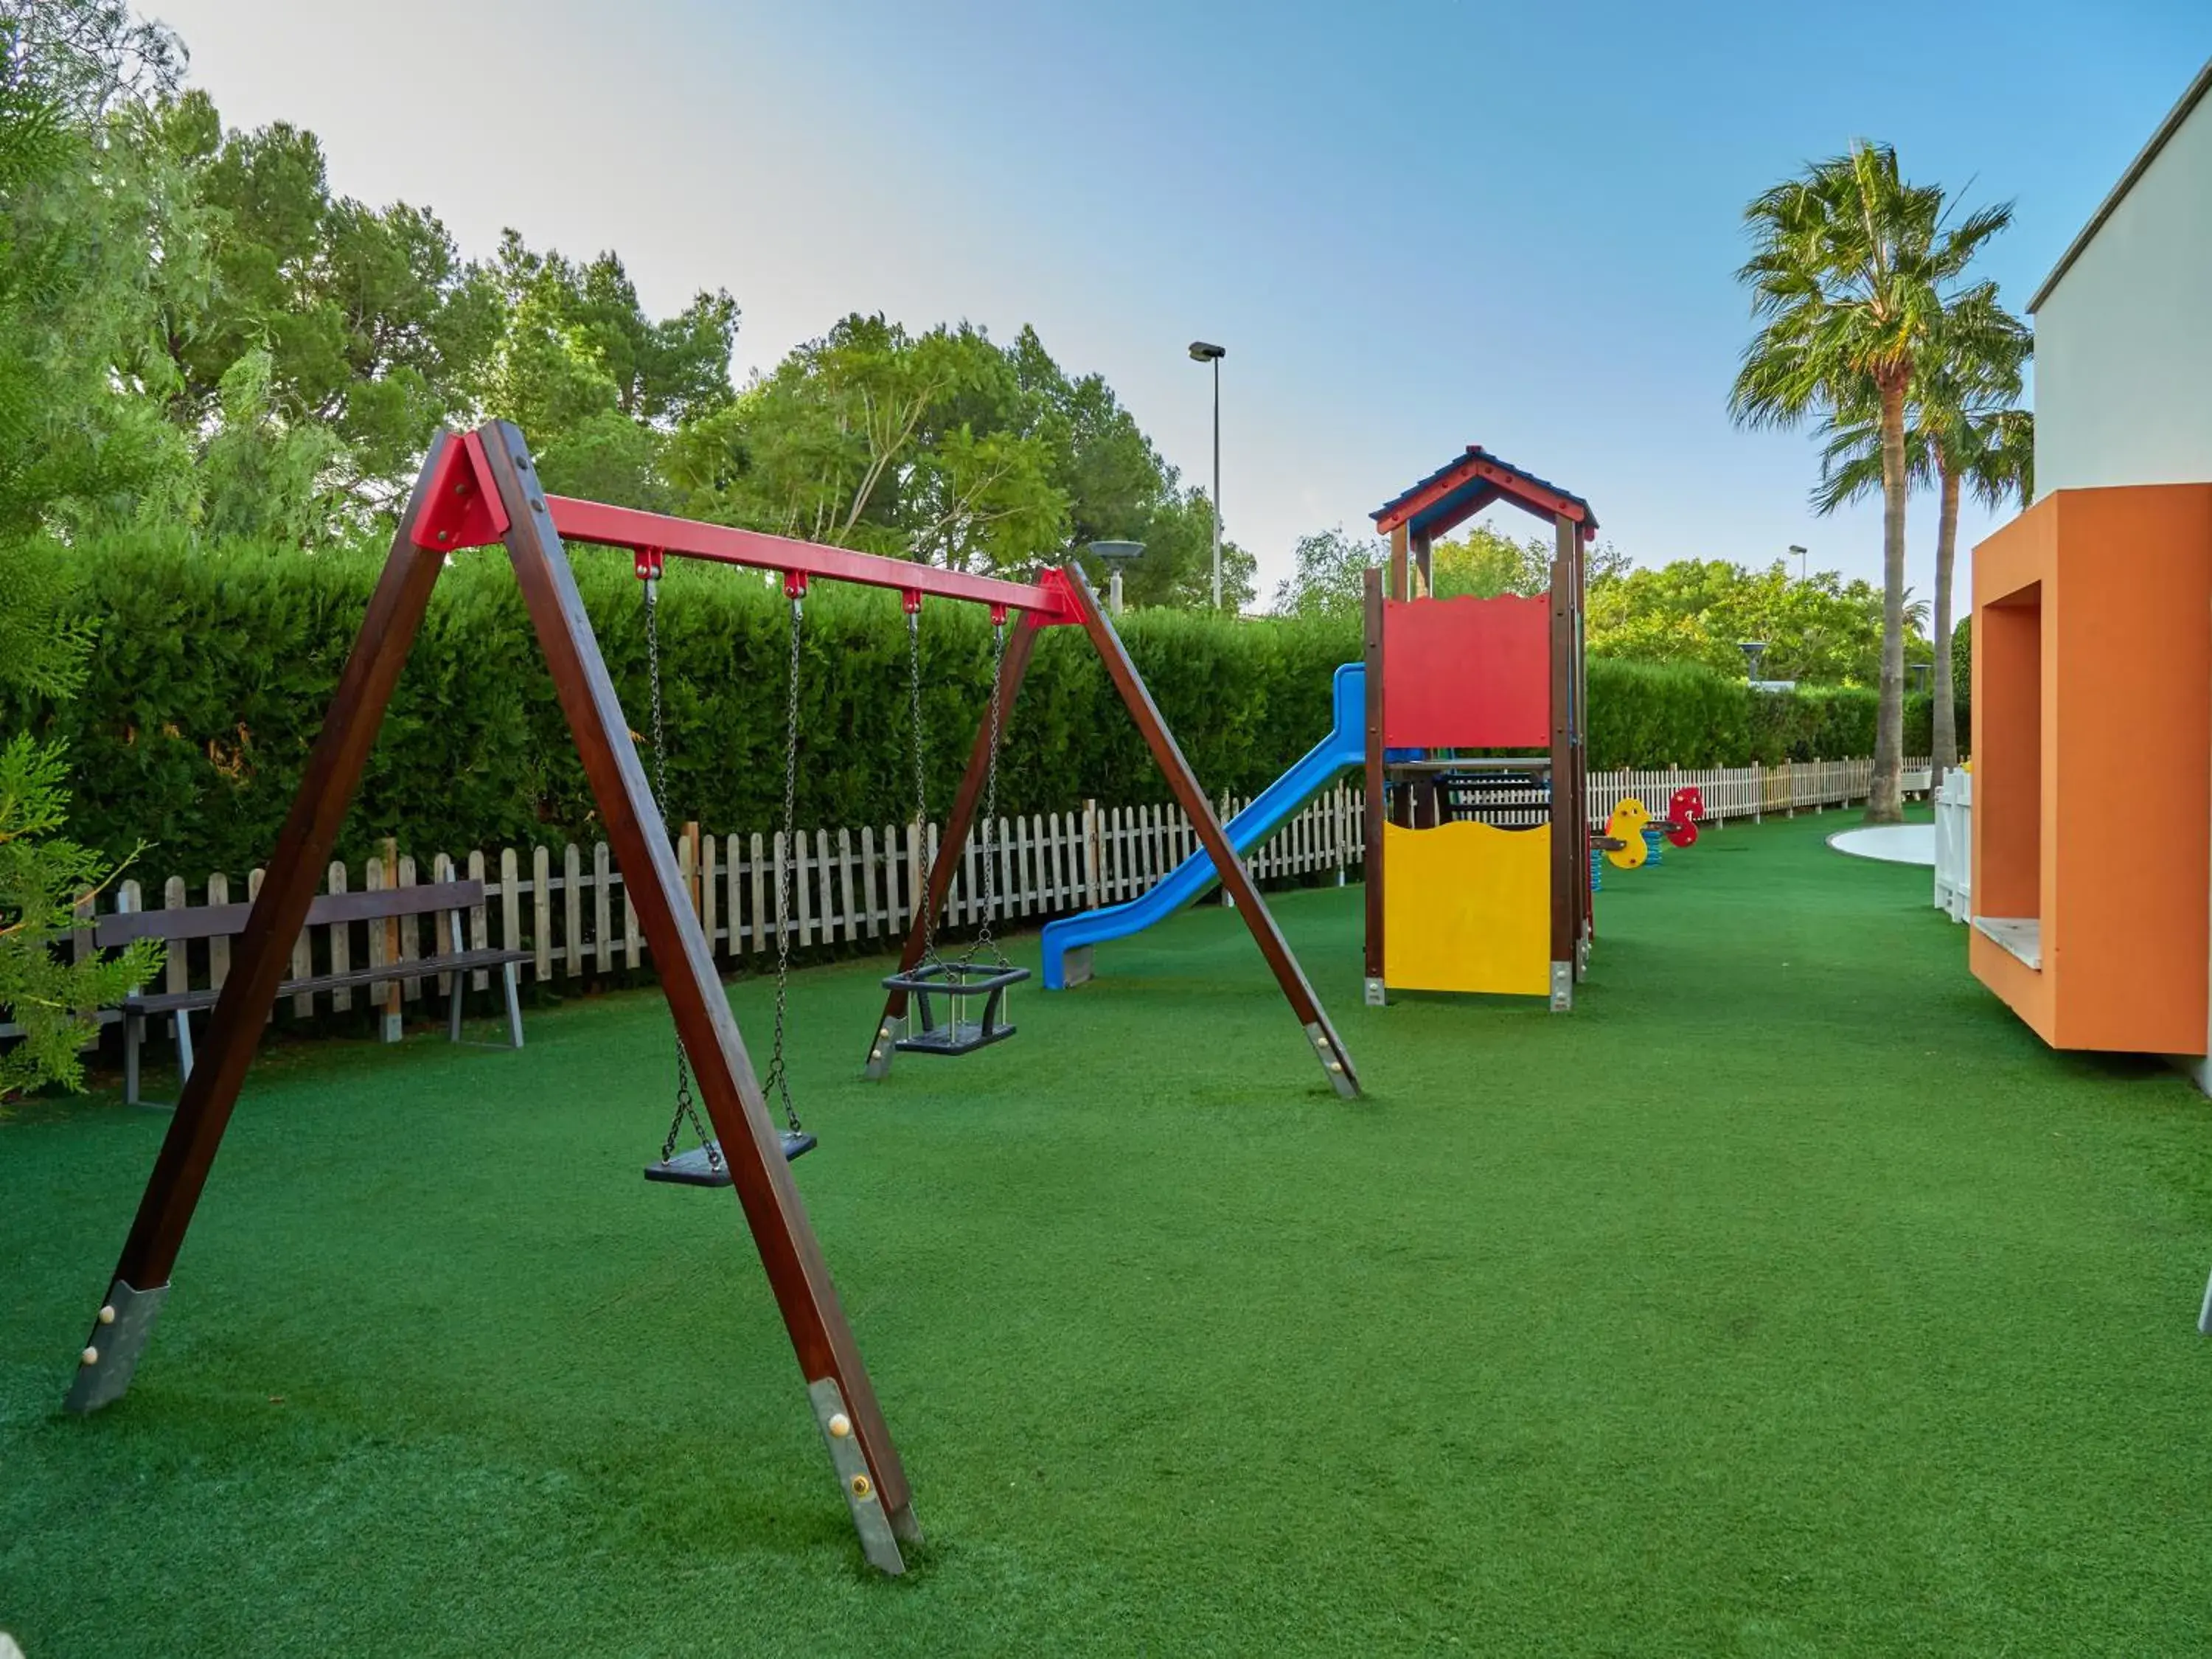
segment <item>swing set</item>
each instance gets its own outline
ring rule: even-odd
[[[186,1080],[64,1404],[73,1412],[93,1412],[125,1395],[170,1286],[171,1273],[301,930],[439,574],[454,551],[503,543],[673,1018],[678,1045],[678,1113],[660,1164],[676,1165],[675,1142],[687,1117],[702,1141],[685,1176],[671,1170],[657,1179],[733,1187],[787,1332],[866,1558],[885,1573],[903,1571],[901,1544],[920,1539],[906,1474],[788,1165],[813,1144],[792,1109],[781,1060],[786,950],[780,945],[775,1036],[769,1079],[786,1111],[781,1129],[771,1115],[680,874],[661,807],[666,748],[655,708],[655,780],[649,781],[577,589],[565,543],[629,549],[647,580],[648,653],[657,661],[657,579],[666,556],[781,572],[791,606],[793,678],[787,691],[786,828],[795,794],[798,633],[807,584],[817,578],[893,589],[905,596],[916,736],[917,811],[927,808],[921,785],[919,611],[930,597],[987,605],[996,624],[993,691],[867,1052],[866,1075],[884,1078],[898,1052],[963,1054],[1012,1035],[1000,1017],[1006,987],[1020,975],[983,936],[958,959],[938,955],[933,929],[981,801],[990,817],[1001,735],[1041,630],[1062,624],[1085,629],[1339,1095],[1358,1094],[1353,1066],[1083,573],[1073,564],[1018,583],[544,493],[520,430],[496,421],[465,434],[440,434],[418,477],[215,1006],[201,1059]]]

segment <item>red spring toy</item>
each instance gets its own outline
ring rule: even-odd
[[[1677,789],[1672,796],[1668,814],[1671,824],[1665,836],[1670,844],[1679,849],[1693,846],[1698,837],[1698,819],[1705,812],[1700,790],[1692,785]]]

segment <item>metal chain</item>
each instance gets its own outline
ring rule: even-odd
[[[688,1121],[693,1133],[708,1154],[709,1166],[718,1168],[721,1163],[718,1143],[707,1129],[699,1116],[694,1101],[687,1058],[679,1036],[675,1046],[678,1082],[676,1110],[661,1150],[661,1162],[665,1164],[672,1159],[684,1125]]]
[[[908,640],[912,757],[915,796],[915,823],[925,842],[923,852],[927,855],[927,814],[925,741],[918,610],[910,608],[907,613]],[[936,906],[929,902],[925,875],[925,890],[916,896],[922,911],[922,964],[935,960],[933,933]]]
[[[773,1090],[781,1102],[788,1128],[795,1134],[804,1132],[791,1100],[785,1054],[787,1001],[790,954],[792,874],[797,858],[795,838],[795,799],[799,720],[799,678],[801,661],[802,601],[795,595],[790,601],[790,636],[782,817],[784,856],[777,879],[777,955],[772,1048],[764,1091]]]
[[[1003,671],[1006,631],[1005,621],[998,620],[994,627],[994,668],[989,705],[988,762],[981,846],[983,863],[983,914],[979,931],[964,960],[971,961],[978,952],[988,948],[1000,965],[1008,965],[1006,957],[995,945],[992,927],[996,911],[995,838],[1000,826],[996,810],[1001,732]]]
[[[668,795],[662,677],[657,612],[659,578],[648,576],[645,581],[646,633],[650,691],[651,739],[653,751],[655,803],[666,829]],[[710,1167],[720,1166],[719,1146],[707,1131],[697,1113],[687,1056],[680,1036],[675,1041],[676,1108],[661,1152],[661,1162],[667,1163],[673,1156],[683,1127],[687,1121],[708,1153]]]
[[[647,576],[645,580],[645,630],[647,652],[650,692],[651,737],[655,767],[654,788],[656,804],[665,821],[667,809],[667,782],[661,665],[657,614],[659,578]]]

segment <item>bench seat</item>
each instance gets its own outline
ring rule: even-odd
[[[384,981],[420,979],[449,972],[471,972],[501,968],[530,959],[529,951],[486,949],[391,962],[378,966],[285,981],[276,988],[277,1000],[301,994],[315,994]],[[162,1016],[185,1010],[211,1008],[221,994],[217,988],[205,988],[186,991],[135,994],[124,999],[118,1006],[127,1015]]]
[[[497,971],[504,995],[509,1048],[523,1047],[519,993],[519,964],[530,956],[521,950],[480,948],[395,958],[379,964],[285,980],[276,989],[277,998],[310,996],[364,986],[412,981],[449,974],[448,1036],[459,1043],[466,979],[474,973]],[[483,884],[471,880],[320,896],[311,904],[305,926],[339,926],[444,913],[449,939],[462,939],[465,913],[484,902]],[[190,1014],[216,1006],[222,993],[212,988],[132,992],[117,1006],[125,1027],[125,1099],[140,1105],[141,1054],[148,1020],[167,1019],[175,1032],[180,1080],[189,1078],[194,1060]],[[252,911],[250,903],[118,912],[99,919],[94,928],[94,945],[109,949],[140,938],[159,938],[175,945],[191,939],[235,937],[246,928]],[[395,1015],[386,1021],[386,1041],[398,1040],[398,1023]]]

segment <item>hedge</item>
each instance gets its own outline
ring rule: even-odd
[[[146,841],[159,871],[249,868],[271,846],[380,565],[380,553],[194,549],[179,538],[142,535],[82,549],[82,607],[100,627],[90,681],[67,705],[0,708],[0,730],[27,725],[73,744],[76,835],[118,855]],[[441,577],[342,840],[340,855],[356,859],[387,834],[415,853],[596,837],[590,799],[504,556],[489,550],[459,556]],[[660,599],[673,816],[727,829],[772,826],[780,811],[788,616],[780,593],[754,574],[672,563]],[[1124,636],[1186,754],[1210,789],[1255,793],[1320,735],[1333,668],[1358,653],[1355,618],[1229,620],[1152,611],[1128,617]],[[823,584],[807,599],[803,648],[798,814],[803,823],[854,824],[902,821],[913,810],[905,628],[896,595]],[[1590,665],[1592,765],[1735,764],[1870,752],[1875,698],[1863,690],[1767,696],[1702,669],[1596,660]],[[1010,731],[1000,793],[1006,811],[1061,811],[1087,797],[1122,803],[1165,799],[1147,752],[1080,632],[1060,628],[1042,639]],[[932,811],[942,812],[988,696],[990,628],[975,607],[938,603],[921,619]],[[579,550],[577,580],[626,710],[641,734],[648,722],[641,589],[620,556]]]

